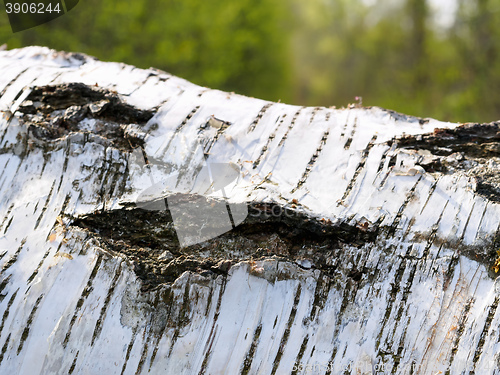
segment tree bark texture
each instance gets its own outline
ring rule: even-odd
[[[0,368],[1,374],[402,374],[500,374],[500,327],[498,269],[500,201],[500,124],[456,124],[412,117],[375,107],[311,108],[269,102],[201,87],[155,69],[144,70],[123,64],[102,62],[85,55],[58,52],[40,47],[0,52]],[[216,165],[225,165],[217,181],[212,178]]]

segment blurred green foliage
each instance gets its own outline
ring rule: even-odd
[[[375,105],[414,115],[452,121],[487,122],[500,119],[500,4],[500,0],[456,0],[459,9],[448,25],[437,24],[432,4],[423,0],[245,0],[232,1],[166,0],[114,1],[81,0],[78,6],[66,15],[36,28],[13,34],[6,15],[0,15],[0,44],[6,42],[10,48],[32,45],[45,45],[60,50],[84,52],[103,60],[120,61],[142,67],[154,66],[202,85],[266,99],[304,105],[346,106],[357,96],[363,96],[363,105]]]

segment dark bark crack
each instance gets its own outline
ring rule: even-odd
[[[312,218],[302,213],[275,204],[253,203],[247,205],[249,213],[245,221],[232,230],[209,240],[187,247],[180,247],[168,204],[166,210],[148,210],[131,204],[127,207],[111,211],[97,212],[74,219],[71,225],[86,229],[98,237],[107,249],[123,255],[132,263],[132,267],[137,276],[143,281],[143,290],[151,289],[161,284],[174,282],[184,271],[193,271],[205,276],[226,275],[232,264],[242,261],[251,261],[267,259],[272,257],[285,261],[295,262],[301,267],[319,269],[331,276],[337,273],[337,267],[330,263],[333,253],[338,251],[343,243],[358,247],[375,240],[377,232],[373,227],[368,229],[363,226],[354,226],[346,223],[334,224],[328,220]],[[181,195],[185,202],[198,203],[211,203],[202,195]],[[352,269],[346,276],[356,281],[360,281],[364,270]],[[196,209],[182,218],[187,224],[190,220],[189,215],[199,215]],[[153,208],[159,201],[152,201]],[[199,216],[195,219],[199,223]]]
[[[398,140],[398,146],[408,148],[431,150],[434,155],[441,156],[448,156],[453,153],[460,152],[469,157],[474,158],[481,158],[495,156],[500,156],[500,124],[495,122],[488,124],[479,124],[471,123],[463,124],[453,129],[435,129],[433,133],[414,136],[406,136]]]
[[[246,260],[252,264],[257,260],[274,259],[285,262],[291,262],[302,268],[320,270],[323,275],[338,280],[350,280],[355,283],[368,283],[373,271],[357,258],[363,253],[369,252],[371,247],[384,246],[384,242],[390,234],[390,227],[382,227],[379,222],[367,224],[350,222],[333,222],[327,219],[311,217],[294,209],[270,203],[247,203],[248,215],[242,223],[231,230],[200,243],[185,247],[180,246],[173,219],[165,199],[148,202],[152,208],[158,207],[158,203],[162,203],[166,209],[146,209],[144,205],[137,207],[135,203],[129,203],[120,209],[93,213],[72,219],[71,226],[82,228],[98,238],[103,248],[113,253],[125,257],[142,283],[142,290],[154,289],[163,284],[171,284],[185,271],[195,272],[205,277],[215,277],[219,275],[226,275],[232,265]],[[432,244],[441,244],[487,266],[491,278],[497,277],[492,267],[497,256],[493,239],[486,239],[482,245],[465,245],[461,242],[432,237]],[[189,202],[197,207],[209,204],[215,200],[192,194],[175,194],[176,201]],[[184,224],[199,223],[203,210],[186,210],[181,219]],[[419,258],[409,255],[403,256],[403,261],[426,262],[426,254]],[[425,241],[431,235],[427,233],[413,236],[410,241]],[[220,224],[217,220],[207,221],[216,231]]]
[[[493,202],[500,202],[500,123],[494,122],[487,124],[466,123],[453,129],[435,129],[433,133],[414,136],[405,136],[396,140],[399,148],[418,150],[422,159],[417,163],[428,172],[449,174],[461,170],[473,179],[472,189],[478,194]]]
[[[21,104],[17,110],[21,115],[21,119],[28,125],[29,133],[35,138],[42,141],[55,141],[73,132],[90,133],[100,136],[110,141],[113,146],[119,149],[127,151],[135,147],[144,145],[143,137],[127,128],[131,125],[135,125],[139,128],[145,124],[154,116],[154,111],[138,109],[124,102],[117,93],[107,89],[95,86],[90,86],[80,83],[70,83],[50,86],[35,87]]]

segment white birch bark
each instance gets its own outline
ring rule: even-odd
[[[101,62],[87,56],[32,47],[0,53],[0,374],[373,374],[500,374],[499,286],[493,268],[499,247],[499,131],[497,123],[473,126],[418,119],[378,108],[309,108],[269,102],[200,87],[161,71],[138,69],[128,65]],[[189,247],[180,247],[158,233],[172,233],[172,224],[161,224],[155,210],[141,216],[133,205],[142,199],[167,198],[172,211],[175,195],[150,186],[174,175],[172,190],[202,194],[201,172],[207,163],[225,163],[237,172],[237,179],[226,185],[223,192],[233,213],[237,204],[249,204],[251,220],[220,236]],[[63,97],[51,94],[47,86],[58,86]],[[193,223],[205,214],[201,211],[191,212]]]

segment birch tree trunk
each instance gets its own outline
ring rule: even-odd
[[[160,71],[138,69],[124,64],[100,62],[88,56],[32,47],[0,52],[0,373],[5,374],[422,374],[499,374],[499,264],[500,177],[499,172],[499,124],[455,124],[411,117],[379,108],[309,108],[269,102],[200,87]]]

